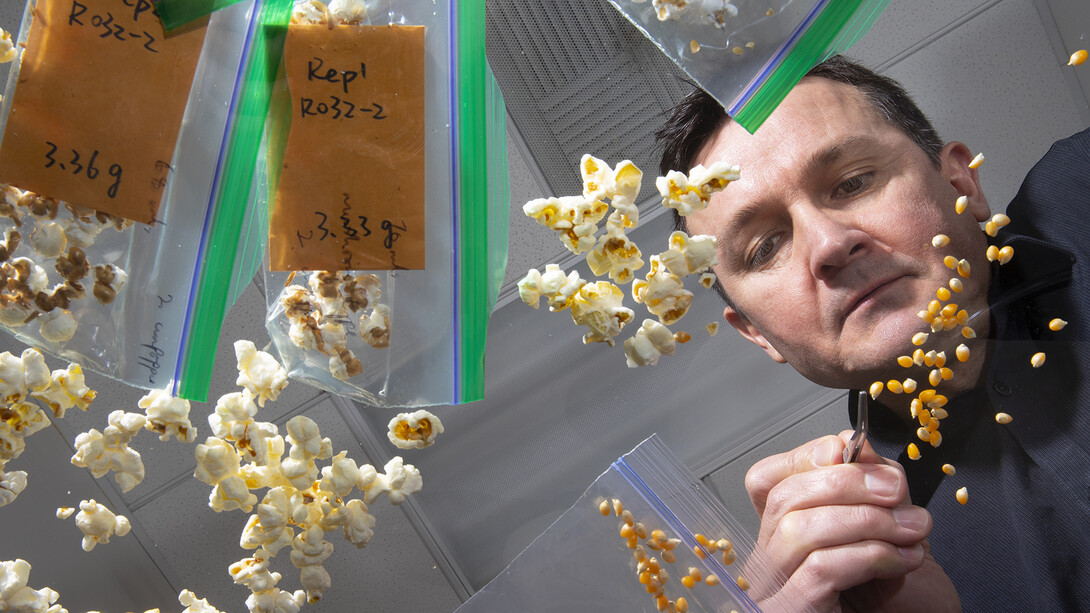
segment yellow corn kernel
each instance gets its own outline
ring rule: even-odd
[[[886,387],[890,392],[895,394],[899,394],[903,392],[903,387],[900,382],[894,379],[892,379],[886,382]]]
[[[964,288],[963,282],[958,278],[951,278],[949,281],[950,290],[956,293],[961,293]]]
[[[962,487],[957,491],[955,496],[958,502],[963,505],[967,504],[968,500],[968,492],[966,487]]]
[[[869,390],[869,394],[872,399],[876,399],[883,390],[884,384],[880,381],[876,381],[871,384]]]
[[[656,594],[661,586],[652,584],[654,583],[649,583],[645,588],[646,592],[650,594]]]
[[[626,539],[634,534],[634,530],[632,525],[626,524],[622,524],[620,531],[620,536]]]
[[[706,548],[708,552],[713,554],[718,552],[718,548],[717,541],[713,539],[710,539]]]
[[[737,579],[737,583],[738,587],[744,591],[748,590],[750,587],[748,580],[743,576],[739,575]]]
[[[913,399],[910,404],[911,415],[914,419],[918,416],[923,409],[923,403],[918,399]]]
[[[668,599],[664,595],[656,597],[656,605],[658,611],[666,611],[668,604]]]
[[[1012,417],[1006,413],[1000,412],[995,415],[995,421],[1000,424],[1008,424],[1012,421]]]
[[[641,584],[646,585],[650,583],[650,579],[651,573],[646,570],[639,573],[638,579]]]
[[[958,310],[958,305],[955,303],[949,303],[943,307],[940,313],[944,318],[955,318]]]
[[[688,605],[687,600],[683,597],[678,597],[676,603],[676,607],[677,613],[688,613]]]
[[[930,433],[938,430],[941,424],[940,420],[936,419],[932,416],[928,418],[928,422],[925,427],[928,432]]]
[[[1039,352],[1034,354],[1031,358],[1031,363],[1032,367],[1037,368],[1041,367],[1044,364],[1046,357],[1044,352]]]
[[[1075,66],[1080,65],[1086,61],[1088,56],[1088,51],[1084,49],[1078,50],[1071,54],[1069,61],[1067,65],[1071,66]]]
[[[665,549],[661,554],[664,562],[670,563],[674,563],[676,559],[674,553]]]
[[[917,437],[922,441],[927,441],[930,435],[930,431],[925,427],[922,426],[917,429]]]
[[[984,157],[983,153],[978,153],[969,164],[969,168],[975,169],[980,167],[984,161]]]
[[[955,202],[955,209],[956,213],[960,215],[967,209],[968,201],[967,196],[963,195],[959,196]]]
[[[997,261],[999,258],[999,249],[996,245],[992,245],[987,248],[986,253],[986,258],[990,261]]]
[[[657,575],[661,569],[658,559],[654,557],[651,557],[648,562],[648,570],[650,570],[653,575]]]
[[[969,277],[971,270],[971,265],[966,259],[962,259],[958,261],[956,266],[956,270],[961,277],[965,278]]]
[[[664,568],[658,572],[658,577],[659,581],[663,584],[667,583],[669,579],[669,572]]]
[[[994,237],[997,235],[998,227],[993,221],[987,221],[984,226],[984,232],[989,236]]]
[[[930,371],[928,379],[930,384],[934,387],[941,383],[942,379],[939,369],[934,369]]]
[[[921,392],[918,397],[925,405],[935,399],[937,392],[933,389],[929,389]]]
[[[924,344],[927,340],[928,334],[923,332],[919,332],[913,336],[911,341],[913,345],[919,346]]]
[[[715,575],[710,574],[704,578],[705,585],[714,586],[719,584],[719,578]]]
[[[1001,227],[1005,226],[1009,224],[1011,220],[1008,216],[1002,213],[997,213],[991,218],[991,222],[997,225],[995,226]]]
[[[684,331],[679,331],[674,334],[675,341],[681,344],[688,343],[691,339],[691,335]]]
[[[699,43],[694,39],[690,41],[690,47],[691,53],[698,53],[701,47]]]
[[[1059,318],[1055,318],[1050,321],[1048,325],[1049,329],[1053,331],[1058,331],[1063,329],[1067,325],[1066,321]]]
[[[644,539],[647,537],[647,531],[645,526],[641,523],[637,522],[634,526],[635,532],[639,538]]]
[[[638,538],[636,535],[632,535],[627,538],[627,544],[628,548],[633,549],[638,545]]]
[[[638,562],[636,572],[641,573],[649,569],[649,562],[647,559],[643,559]]]
[[[968,312],[964,309],[960,309],[957,313],[954,319],[957,324],[964,325],[968,322],[969,316]]]
[[[732,543],[727,539],[723,538],[718,540],[717,543],[719,549],[724,552],[730,551],[732,548]]]
[[[951,297],[951,290],[945,287],[941,287],[936,290],[936,295],[939,301],[948,301]]]
[[[702,572],[699,568],[695,567],[688,567],[688,573],[694,580],[698,582],[702,580],[703,576]]]
[[[685,575],[687,576],[682,577],[681,581],[683,585],[687,588],[693,588],[697,580],[690,575]]]
[[[972,339],[976,338],[976,333],[972,328],[968,326],[964,326],[961,331],[962,336],[967,339]]]
[[[947,463],[942,466],[942,471],[946,474],[951,476],[955,475],[956,471],[953,465]]]
[[[672,538],[673,539],[668,539],[662,542],[662,549],[665,551],[672,551],[681,543],[680,539]]]
[[[912,366],[913,362],[911,356],[899,356],[897,359],[898,364],[903,367],[908,368]]]
[[[908,457],[913,460],[916,460],[920,458],[920,452],[918,448],[915,443],[910,443],[907,448]]]
[[[938,369],[942,380],[951,380],[953,373],[951,369],[947,367],[943,367]]]
[[[945,266],[953,270],[957,267],[958,259],[951,255],[944,256],[943,262]]]
[[[1013,248],[1010,246],[1006,246],[998,250],[998,260],[1001,265],[1008,263],[1012,259],[1014,252]]]
[[[656,541],[660,542],[666,540],[666,535],[664,531],[659,529],[656,529],[651,532],[651,538]]]
[[[948,244],[950,240],[948,236],[944,234],[938,234],[933,237],[932,242],[933,247],[938,248],[944,247]]]
[[[923,409],[917,416],[918,421],[921,427],[925,427],[932,419],[929,411]]]
[[[697,546],[693,546],[693,551],[696,556],[701,559],[705,559],[706,555],[701,547]]]
[[[604,516],[608,516],[610,512],[610,506],[608,501],[602,500],[599,505],[599,509],[600,513]]]
[[[941,433],[936,430],[931,432],[929,443],[932,447],[938,447],[941,445],[942,439]]]
[[[924,354],[924,365],[930,368],[935,365],[937,353],[935,350],[931,350]]]
[[[637,562],[643,562],[646,558],[646,550],[643,545],[639,545],[634,549],[633,555]]]
[[[930,328],[932,333],[936,333],[941,331],[945,328],[947,324],[947,320],[940,316],[933,318],[930,324]]]
[[[932,409],[944,407],[947,404],[948,400],[946,396],[940,394],[936,394],[931,400],[925,403],[927,407]]]
[[[919,318],[925,322],[930,324],[934,319],[934,315],[930,311],[926,310],[922,310],[917,313],[918,318]]]
[[[963,344],[959,344],[955,351],[955,354],[959,362],[966,362],[969,358],[971,353],[967,345]]]
[[[663,549],[663,543],[659,541],[652,540],[648,540],[646,543],[646,547],[654,551],[659,551]]]
[[[621,518],[626,524],[630,525],[634,525],[635,521],[633,516],[631,512],[627,510],[622,510],[619,514]]]
[[[916,349],[913,353],[912,358],[915,365],[919,366],[924,364],[925,352],[921,349]]]
[[[931,414],[933,418],[939,420],[948,418],[948,413],[945,409],[941,408],[935,408],[931,410]]]
[[[928,311],[934,315],[938,314],[942,308],[942,304],[939,300],[935,299],[930,301],[928,305]]]
[[[914,393],[917,387],[917,382],[911,378],[907,378],[902,382],[902,386],[904,393]]]
[[[944,351],[938,351],[935,356],[935,367],[941,368],[945,366],[946,362],[946,355]]]
[[[612,503],[614,511],[617,516],[621,516],[623,510],[623,505],[621,501],[617,498],[613,498]]]
[[[708,539],[702,534],[698,533],[694,535],[695,540],[701,545],[706,547],[708,543]]]
[[[730,565],[734,563],[737,558],[737,553],[733,550],[729,550],[724,553],[722,557],[722,561],[724,565]]]

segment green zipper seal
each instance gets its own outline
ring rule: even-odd
[[[814,66],[831,55],[830,50],[836,48],[834,42],[848,41],[853,42],[869,28],[885,6],[886,0],[876,2],[864,0],[831,0],[816,18],[753,96],[733,118],[737,122],[750,133],[755,132],[804,75]],[[864,28],[846,35],[848,24]],[[870,16],[861,20],[856,18],[857,13]]]
[[[483,0],[458,0],[456,29],[457,77],[458,197],[459,247],[458,251],[459,285],[460,330],[458,334],[458,384],[454,403],[470,402],[484,398],[484,349],[490,312],[487,307],[488,250],[487,223],[488,178],[486,136],[485,75],[485,17]]]
[[[184,341],[183,363],[177,382],[179,397],[206,402],[223,320],[227,309],[228,290],[235,268],[239,237],[250,200],[254,174],[269,106],[271,87],[281,61],[284,41],[293,4],[292,0],[267,0],[262,4],[240,91],[239,102],[232,122],[212,218],[187,335]]]
[[[213,12],[234,4],[241,0],[157,0],[155,4],[155,10],[158,14],[167,32],[183,26],[195,20],[208,15]]]

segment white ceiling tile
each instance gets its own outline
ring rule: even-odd
[[[1003,210],[1016,192],[1025,174],[1055,140],[1071,135],[1082,128],[1076,104],[1066,84],[1032,0],[1005,0],[889,68],[885,73],[903,83],[934,124],[943,140],[962,140],[975,152],[984,152],[986,160],[979,172],[985,193],[993,210]]]

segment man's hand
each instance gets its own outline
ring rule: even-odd
[[[933,525],[928,511],[909,503],[907,481],[901,465],[879,456],[868,443],[854,464],[843,464],[842,453],[851,432],[846,430],[839,437],[827,436],[756,463],[747,474],[746,487],[761,521],[758,544],[788,579],[783,591],[770,597],[767,604],[806,601],[818,611],[960,611],[960,603],[952,583],[930,555],[926,539]]]

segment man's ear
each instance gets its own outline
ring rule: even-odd
[[[772,346],[764,336],[744,315],[729,306],[724,308],[724,317],[744,338],[758,346],[768,354],[774,361],[781,363],[787,363],[786,359]]]
[[[940,154],[943,177],[950,182],[959,195],[967,196],[968,202],[967,211],[979,222],[987,221],[991,216],[990,208],[982,191],[979,180],[977,169],[968,167],[974,156],[969,148],[963,142],[955,141],[946,145]]]

